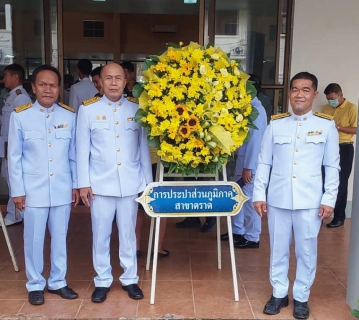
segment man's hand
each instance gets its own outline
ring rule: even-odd
[[[85,188],[80,188],[80,196],[82,200],[86,207],[90,207],[90,204],[88,198],[89,196],[92,200],[93,199],[95,198],[92,192],[92,191],[91,187],[87,187]]]
[[[253,205],[255,210],[261,218],[263,215],[263,214],[267,212],[267,205],[265,201],[255,201],[254,203],[253,201]]]
[[[21,196],[17,197],[13,197],[13,201],[17,210],[18,208],[21,212],[25,207],[25,202],[26,196]]]
[[[244,168],[242,172],[242,177],[245,184],[249,184],[252,180],[252,178],[251,169],[246,169]]]
[[[321,218],[323,220],[330,217],[333,213],[334,208],[326,205],[320,205],[319,211],[319,215]]]
[[[72,192],[72,204],[75,208],[78,204],[80,199],[80,193],[78,189],[73,189]]]

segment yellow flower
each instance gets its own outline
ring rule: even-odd
[[[222,68],[221,67],[220,72],[223,78],[224,77],[228,77],[229,73],[228,75],[228,72],[226,68]]]
[[[186,125],[182,126],[179,129],[179,133],[183,138],[187,138],[189,137],[191,133],[190,128]]]
[[[185,105],[181,104],[180,104],[176,106],[176,110],[179,116],[182,117],[184,114],[185,113],[187,112],[187,109]]]
[[[187,125],[192,131],[197,129],[197,128],[199,125],[199,121],[197,117],[193,115],[191,115],[187,121]]]
[[[215,95],[215,99],[216,101],[220,101],[223,97],[223,92],[221,91],[217,91]]]

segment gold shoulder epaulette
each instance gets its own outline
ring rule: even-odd
[[[23,92],[19,89],[18,89],[15,91],[17,95],[19,95]]]
[[[85,106],[87,106],[100,100],[100,97],[94,97],[83,101],[82,104]]]
[[[288,117],[292,114],[288,112],[286,113],[282,113],[274,115],[271,116],[271,120],[275,120]]]
[[[18,113],[25,110],[30,108],[31,106],[32,108],[32,103],[27,103],[18,107],[14,108],[15,112]]]
[[[58,105],[63,108],[74,113],[75,113],[75,109],[63,103],[59,102]]]
[[[333,120],[334,117],[330,115],[318,112],[315,112],[314,115],[328,120]]]
[[[127,100],[134,103],[138,104],[139,103],[138,99],[137,99],[133,97],[127,97]]]

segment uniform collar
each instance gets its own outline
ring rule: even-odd
[[[126,100],[123,95],[121,97],[119,101],[115,102],[111,101],[107,98],[105,94],[104,94],[101,99],[101,101],[103,101],[107,105],[113,107],[117,107],[123,105],[124,101]]]
[[[90,81],[90,78],[89,77],[85,77],[81,79],[80,82],[85,81]]]
[[[20,85],[16,87],[9,92],[10,95],[14,93],[15,91],[16,93],[16,90],[20,89],[20,90],[24,88],[22,87],[24,86]]]
[[[293,113],[292,112],[291,116],[294,121],[305,121],[309,119],[313,116],[313,113],[311,109],[309,112],[303,115],[296,115]]]
[[[55,103],[49,108],[42,107],[38,102],[37,99],[33,105],[33,107],[37,110],[42,113],[50,113],[54,112],[56,108],[56,104]]]

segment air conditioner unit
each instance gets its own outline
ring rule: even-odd
[[[177,26],[171,25],[152,25],[151,30],[154,33],[176,33],[177,31]]]

